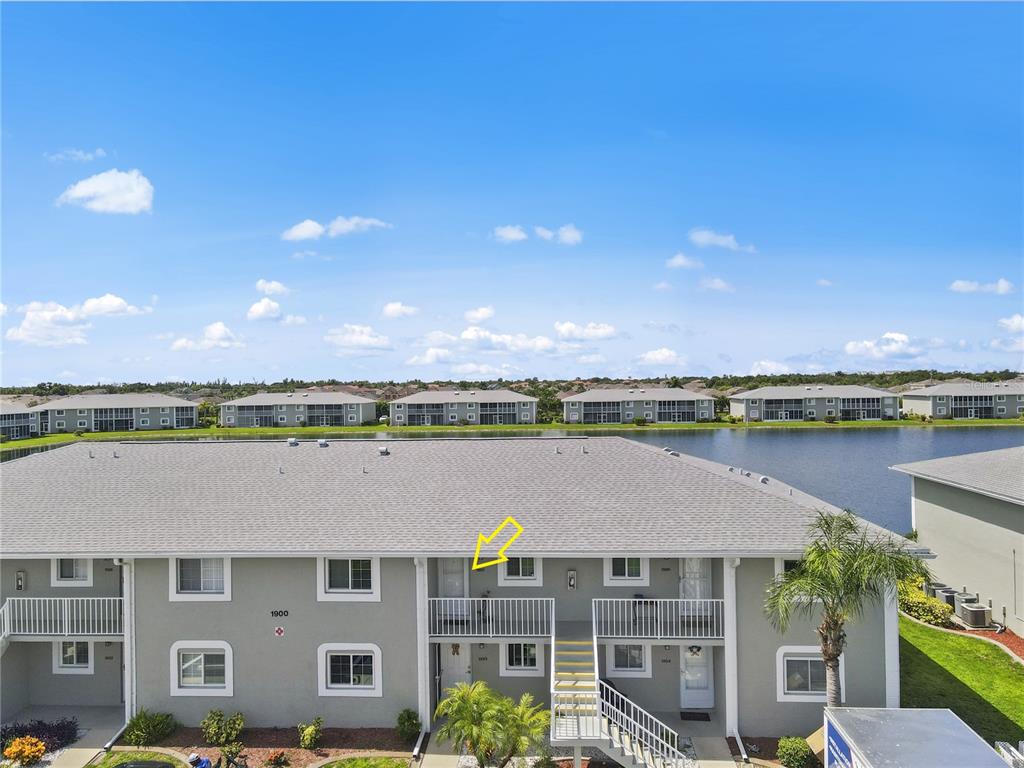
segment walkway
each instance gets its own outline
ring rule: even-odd
[[[78,720],[79,730],[79,739],[60,753],[48,764],[49,768],[83,768],[101,751],[104,746],[124,724],[124,709],[120,706],[30,706],[17,713],[10,722],[25,722],[36,719],[50,721],[72,716]]]
[[[420,763],[420,768],[457,768],[460,756],[453,752],[453,744],[449,741],[441,741],[437,736],[436,732],[432,732]]]
[[[692,741],[700,768],[736,768],[736,764],[732,756],[726,739],[722,737],[694,737]]]

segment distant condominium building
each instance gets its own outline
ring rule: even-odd
[[[748,421],[796,421],[833,419],[844,421],[895,419],[899,416],[898,396],[890,392],[857,385],[812,384],[810,385],[768,386],[730,396],[730,415]]]
[[[679,388],[633,388],[629,389],[595,389],[563,398],[563,419],[565,423],[599,424],[604,423],[630,423],[639,418],[651,423],[678,423],[714,419],[714,401],[711,397]]]
[[[280,393],[260,393],[223,403],[220,407],[220,425],[228,427],[315,426],[354,426],[376,421],[376,404],[373,400],[344,392],[284,392]]]
[[[966,419],[991,418],[1012,418],[1024,413],[1024,381],[1005,382],[979,382],[945,383],[903,392],[903,413],[939,418]]]
[[[158,393],[127,393],[123,394],[99,394],[77,395],[50,401],[39,407],[39,433],[44,434],[82,431],[89,432],[195,428],[198,424],[197,405],[190,401]]]
[[[394,426],[435,426],[445,424],[470,424],[493,425],[536,424],[538,399],[509,390],[454,390],[450,391],[425,391],[394,400],[390,404],[390,423]]]
[[[39,410],[35,408],[30,408],[21,403],[5,401],[0,404],[0,435],[7,439],[16,439],[39,435]]]

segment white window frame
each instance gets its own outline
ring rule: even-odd
[[[946,397],[944,396],[939,396],[936,398],[937,402],[942,402],[942,403],[946,402]]]
[[[295,404],[294,407],[296,411],[303,411],[304,409],[304,404],[299,403],[301,404]]]
[[[806,411],[806,415],[810,417],[816,417],[816,413],[815,409],[809,409]]]
[[[235,423],[235,417],[233,416],[227,416],[226,423],[231,424]]]
[[[161,407],[160,409],[160,413],[163,414],[169,413],[169,408],[165,407]]]
[[[824,703],[827,699],[827,691],[819,693],[786,692],[786,678],[785,663],[787,659],[803,659],[822,660],[820,647],[815,645],[799,646],[794,645],[779,647],[776,654],[776,667],[777,699],[778,703]],[[842,701],[846,702],[845,654],[841,654],[839,660],[839,670]]]
[[[404,421],[404,418],[402,414],[396,414],[395,418],[396,422],[400,422]]]
[[[282,412],[286,411],[287,407],[286,405],[278,405],[277,408],[278,411]]]
[[[649,558],[638,558],[640,561],[640,577],[616,577],[612,576],[612,560],[621,558],[604,558],[603,563],[603,585],[607,587],[620,586],[649,586],[650,581],[649,566]],[[635,556],[621,556],[627,559],[630,559]]]
[[[354,404],[349,404],[348,403],[347,408],[349,411],[353,411],[356,410],[356,405]]]
[[[449,416],[449,422],[455,422],[459,419],[456,413],[450,413]]]
[[[630,400],[624,402],[624,406],[627,407],[633,407],[634,403],[634,401]]]
[[[826,405],[834,405],[835,403],[835,398],[826,398]]]
[[[826,415],[829,416],[835,416],[835,410],[833,409],[827,409],[826,411]]]
[[[65,416],[65,410],[61,409],[57,409],[59,410],[55,410],[55,416]]]
[[[609,678],[652,678],[652,661],[651,657],[653,644],[644,640],[638,642],[625,642],[607,643],[605,647],[606,661],[605,676]],[[633,645],[642,646],[644,665],[642,669],[619,669],[614,666],[616,646],[631,646]]]
[[[347,419],[350,422],[354,422],[358,419],[357,418],[355,414],[348,414]]]
[[[572,409],[576,409],[579,407],[579,403],[576,401],[571,401],[568,406]]]
[[[65,421],[61,420],[62,421],[56,421],[55,424],[55,429],[64,429],[65,427]]]
[[[87,427],[88,425],[88,421],[83,419],[79,419],[78,421],[77,419],[77,428],[82,429]]]
[[[653,401],[647,400],[649,401],[644,401],[644,407],[648,408],[653,407]]]
[[[1005,402],[1006,398],[1005,395],[999,394],[1001,395],[996,395],[996,399],[995,397],[996,402]]]
[[[937,407],[936,411],[937,415],[945,415],[946,411],[945,407]]]
[[[515,587],[543,587],[543,563],[542,558],[537,557],[533,557],[534,563],[534,575],[531,577],[511,576],[507,575],[507,569],[508,561],[501,563],[498,569],[498,586]],[[508,558],[511,559],[522,559],[520,558]]]
[[[165,417],[160,419],[160,424],[163,425],[169,425],[170,423],[170,419]]]
[[[705,418],[703,419],[709,418],[708,413],[707,411],[700,411],[699,418]]]
[[[91,640],[76,640],[61,639],[52,641],[52,674],[57,675],[93,675],[95,670],[95,643]],[[84,665],[63,665],[62,643],[78,643],[83,641],[88,647],[88,662]]]
[[[79,416],[83,416],[88,415],[88,410],[86,409],[77,409],[77,415]]]
[[[279,415],[278,418],[278,422],[281,423],[287,423],[287,416],[285,415]]]
[[[624,418],[627,419],[632,419],[633,417],[633,412],[628,410],[625,414]]]
[[[170,697],[190,697],[195,696],[214,697],[233,697],[233,653],[231,645],[227,641],[209,640],[181,640],[173,643],[170,648]],[[225,681],[224,686],[194,687],[180,685],[180,678],[179,655],[180,651],[206,652],[211,651],[224,653],[225,660]]]
[[[401,403],[395,403],[394,405],[396,410],[403,410],[405,404]]]
[[[499,677],[544,677],[546,668],[544,652],[544,643],[540,641],[526,641],[519,640],[499,643],[500,662]],[[536,667],[509,667],[507,663],[507,650],[509,645],[528,645],[536,646]]]
[[[749,401],[749,405],[754,406],[758,406],[759,404],[759,399],[752,399],[750,400]]]
[[[652,412],[648,411],[644,411],[644,418],[647,420],[651,420],[653,417]]]
[[[316,577],[317,591],[316,598],[318,602],[381,602],[380,582],[380,557],[316,557]],[[336,559],[359,560],[369,559],[371,563],[371,573],[372,589],[368,591],[358,590],[327,590],[327,578],[328,572],[327,561]]]
[[[530,403],[528,402],[522,402],[521,404],[521,408],[528,408],[530,407]]]
[[[815,405],[815,398],[808,398],[806,401],[806,405]]]
[[[381,648],[377,645],[370,643],[323,643],[317,649],[318,695],[322,697],[383,697],[383,692],[382,680],[383,676]],[[363,687],[348,686],[344,687],[339,686],[333,687],[328,685],[327,675],[329,669],[327,658],[330,653],[356,653],[369,654],[373,656],[373,686]]]
[[[140,421],[140,426],[148,426],[149,424],[149,419],[147,418],[141,418]]]
[[[468,413],[467,416],[467,421],[475,421],[475,414],[473,413]]]
[[[62,588],[93,587],[93,560],[86,558],[53,558],[51,561],[51,588]],[[85,577],[82,579],[61,579],[59,576],[59,560],[84,560],[86,564],[85,569]]]
[[[235,410],[235,406],[233,405],[227,405],[225,406],[228,411],[233,411]]]
[[[997,406],[996,408],[996,412],[1001,414],[1005,414],[1006,412],[1006,407],[1004,406]]]
[[[139,411],[140,414],[148,414],[149,412],[149,408],[140,408]]]
[[[470,402],[472,403],[467,403],[467,409],[471,410],[475,409],[475,405],[477,404]]]
[[[169,601],[174,602],[200,601],[209,602],[230,602],[232,589],[231,578],[231,557],[215,558],[200,556],[176,556],[168,558],[169,578]],[[223,568],[224,588],[223,592],[178,592],[178,563],[178,559],[223,559]]]

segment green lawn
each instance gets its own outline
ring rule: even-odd
[[[358,757],[343,759],[326,764],[323,768],[408,768],[410,760],[403,758],[379,757]]]
[[[965,636],[952,635],[923,626],[900,616],[900,674],[902,706],[912,708],[950,708],[989,743],[1000,740],[1016,743],[1024,738],[1024,666],[1015,662],[1002,650],[988,643]]]
[[[344,434],[360,434],[369,435],[381,433],[398,436],[404,433],[429,433],[446,435],[472,433],[562,430],[567,432],[582,431],[622,432],[691,429],[779,429],[894,428],[1008,426],[1024,426],[1024,421],[1017,419],[987,419],[975,421],[940,420],[929,424],[914,420],[898,421],[851,421],[828,424],[821,422],[760,422],[735,424],[724,422],[692,423],[667,423],[638,426],[631,424],[566,424],[562,423],[517,425],[423,426],[390,427],[378,426],[234,428],[208,428],[173,430],[140,430],[125,432],[84,433],[78,437],[72,433],[46,435],[39,437],[8,441],[0,444],[0,451],[68,443],[83,440],[106,441],[152,439],[182,439],[208,437],[228,438],[232,436],[278,438],[293,436],[311,438]]]
[[[150,760],[170,763],[177,768],[186,768],[183,763],[171,756],[161,753],[146,751],[117,751],[113,750],[100,756],[97,760],[90,764],[88,768],[113,768],[127,762],[134,761]]]

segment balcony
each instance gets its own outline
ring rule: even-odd
[[[0,636],[40,636],[57,637],[80,636],[123,636],[123,600],[119,597],[85,597],[81,598],[9,598],[0,609]]]
[[[550,598],[430,598],[428,602],[429,632],[432,637],[467,637],[494,638],[517,637],[546,637],[552,634],[554,615],[554,601]]]
[[[633,599],[593,599],[593,621],[594,633],[597,637],[626,638],[703,640],[724,638],[724,599],[656,599],[637,598]]]

